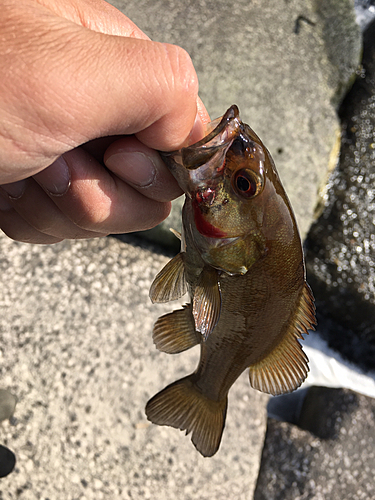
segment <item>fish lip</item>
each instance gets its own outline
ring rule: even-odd
[[[216,164],[216,168],[221,168],[217,165],[222,165],[224,161],[217,161],[221,158],[224,158],[226,153],[233,141],[239,134],[241,129],[242,123],[239,117],[239,111],[237,105],[232,105],[223,116],[217,126],[215,126],[211,132],[199,141],[187,147],[181,149],[181,154],[182,162],[185,168],[190,171],[194,171],[207,164],[212,163]],[[215,121],[210,123],[215,123]]]
[[[158,151],[164,159],[182,154],[183,165],[190,170],[195,170],[205,163],[205,158],[200,164],[195,158],[194,153],[197,148],[202,148],[216,137],[232,122],[235,126],[235,133],[240,128],[241,122],[237,105],[232,105],[221,118],[214,120],[207,125],[209,126],[216,122],[220,119],[220,122],[204,137],[199,141],[181,149],[168,152]],[[216,151],[218,144],[215,144],[215,146],[207,147],[205,149],[209,157]],[[190,156],[194,156],[193,161],[189,161]],[[220,142],[226,142],[225,136]]]
[[[216,126],[203,138],[199,141],[181,150],[183,163],[188,170],[195,170],[202,166],[216,154],[224,148],[227,149],[238,134],[241,127],[241,122],[239,116],[239,110],[236,105],[232,105],[223,116],[217,126]],[[214,144],[210,146],[206,146],[209,142],[214,142]],[[217,142],[213,140],[218,139]],[[215,121],[210,123],[215,123]]]
[[[208,180],[212,181],[222,173],[222,167],[224,166],[226,154],[232,143],[243,129],[243,125],[239,117],[239,111],[237,105],[232,105],[211,132],[199,141],[187,147],[171,152],[160,152],[161,157],[187,196],[191,198],[194,191],[205,184]],[[218,120],[214,120],[214,125]]]

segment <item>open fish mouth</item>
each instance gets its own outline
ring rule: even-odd
[[[209,128],[214,126],[213,130],[200,141],[192,145],[181,150],[183,164],[186,169],[195,170],[208,163],[212,163],[216,164],[216,168],[222,164],[220,160],[224,158],[227,150],[231,145],[233,141],[238,135],[240,131],[242,123],[239,117],[239,111],[237,105],[232,105],[222,117],[210,123]],[[217,126],[214,124],[219,121]]]
[[[176,151],[168,152],[160,152],[162,159],[173,174],[186,195],[190,198],[198,192],[207,187],[207,183],[215,183],[215,179],[222,175],[225,163],[226,154],[233,142],[239,135],[243,127],[242,123],[239,117],[239,111],[236,105],[232,105],[222,117],[215,120],[208,125],[209,133],[200,141],[192,145]]]
[[[239,111],[237,105],[232,105],[222,117],[215,120],[207,125],[208,133],[203,139],[196,143],[180,150],[161,154],[162,158],[177,180],[187,197],[191,199],[194,210],[194,218],[198,232],[208,238],[233,241],[233,238],[227,238],[227,234],[206,220],[204,214],[207,209],[213,205],[216,197],[216,189],[224,173],[226,155],[233,142],[243,132],[243,125],[239,117]]]

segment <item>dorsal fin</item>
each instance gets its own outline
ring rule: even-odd
[[[300,386],[305,379],[309,370],[308,365],[308,359],[304,352],[298,340],[303,338],[302,334],[307,334],[309,329],[314,330],[314,326],[316,325],[314,299],[309,286],[305,283],[302,292],[299,305],[296,310],[295,316],[282,341],[264,358],[255,364],[250,366],[250,383],[252,387],[266,393],[277,395],[293,391]]]
[[[153,338],[156,348],[161,351],[171,354],[175,354],[186,350],[197,345],[200,341],[200,334],[195,330],[194,319],[192,315],[190,304],[185,304],[183,308],[161,316],[155,323],[153,331]]]
[[[201,273],[196,287],[194,291],[193,304],[193,310],[192,310],[195,323],[195,329],[202,334],[204,340],[206,340],[216,325],[220,317],[221,305],[221,294],[217,270],[209,266],[205,266]]]
[[[181,252],[171,259],[156,276],[150,288],[149,296],[153,303],[162,303],[177,299],[184,295],[187,291],[187,284],[185,276],[184,259],[184,253]]]

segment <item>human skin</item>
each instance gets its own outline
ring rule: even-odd
[[[68,238],[88,238],[151,228],[162,221],[170,212],[170,201],[181,194],[180,188],[163,163],[157,151],[173,150],[201,139],[209,117],[198,97],[198,81],[191,59],[185,51],[177,46],[153,42],[122,13],[102,0],[4,0],[0,21],[0,228],[14,240],[35,243],[53,243]]]

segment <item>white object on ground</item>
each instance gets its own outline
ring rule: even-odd
[[[305,352],[309,359],[309,363],[310,371],[306,380],[302,386],[303,389],[313,385],[332,387],[336,387],[347,388],[367,396],[375,397],[375,371],[365,373],[355,365],[343,359],[341,355],[329,347],[326,341],[321,338],[316,332],[309,335],[301,342]]]

